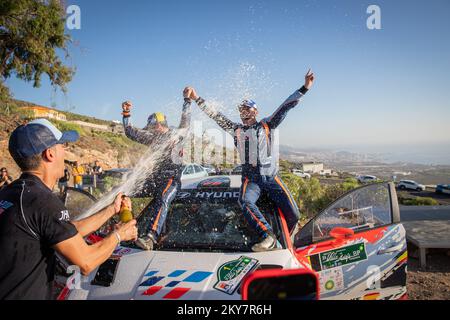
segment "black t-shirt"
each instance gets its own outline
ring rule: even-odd
[[[30,174],[23,174],[20,178],[4,188],[0,192],[0,299],[50,299],[52,281],[54,277],[55,263],[55,252],[52,247],[56,244],[75,236],[78,232],[74,225],[69,222],[70,217],[66,207],[38,177]]]

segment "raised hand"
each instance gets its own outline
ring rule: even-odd
[[[193,100],[197,100],[198,98],[198,96],[194,88],[190,87],[186,87],[183,92],[183,94],[184,98],[188,98]]]
[[[123,112],[127,112],[129,113],[131,111],[132,105],[131,101],[126,101],[122,103],[122,108]]]
[[[304,86],[306,89],[310,89],[314,82],[315,78],[314,73],[313,73],[310,68],[305,76],[305,82]]]

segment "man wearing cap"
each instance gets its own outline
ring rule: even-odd
[[[277,240],[272,228],[263,215],[256,204],[262,192],[266,192],[280,209],[286,220],[291,236],[295,233],[300,215],[296,204],[278,174],[278,164],[279,160],[276,129],[284,119],[288,111],[296,106],[314,82],[314,74],[309,70],[305,76],[305,84],[297,90],[269,117],[257,122],[258,109],[255,102],[251,100],[245,100],[238,106],[242,123],[234,123],[221,113],[214,110],[205,104],[205,100],[199,97],[193,88],[185,88],[190,90],[190,98],[196,101],[199,107],[224,130],[233,136],[235,145],[238,150],[242,166],[242,182],[240,200],[244,215],[251,226],[255,228],[262,239],[262,241],[252,246],[252,250],[256,252],[276,249]]]
[[[51,291],[55,270],[55,250],[70,263],[79,267],[82,274],[87,275],[110,257],[120,241],[133,240],[137,238],[136,220],[132,220],[128,224],[118,225],[114,232],[101,241],[93,245],[88,245],[83,238],[100,228],[107,220],[120,211],[122,201],[130,202],[129,198],[122,200],[122,194],[118,195],[113,203],[92,216],[79,221],[70,221],[70,214],[65,206],[52,191],[55,184],[64,174],[65,143],[77,141],[79,134],[75,131],[61,132],[46,119],[38,119],[14,129],[9,141],[9,152],[22,171],[21,177],[0,191],[0,250],[1,254],[0,265],[0,299],[47,299],[51,297]]]
[[[180,181],[182,169],[181,161],[174,162],[172,156],[176,154],[179,160],[181,160],[183,151],[182,147],[183,139],[186,135],[190,125],[191,111],[190,109],[191,101],[185,92],[185,96],[180,123],[178,129],[169,128],[167,122],[165,115],[160,112],[154,113],[148,117],[147,124],[142,130],[131,125],[131,113],[132,103],[129,101],[122,103],[122,107],[123,123],[126,136],[132,140],[150,147],[160,154],[151,175],[146,178],[143,188],[135,196],[147,197],[151,195],[153,199],[148,206],[142,212],[143,220],[139,232],[139,237],[136,242],[139,247],[145,250],[152,250],[157,241],[166,220],[168,208],[175,197],[178,189],[181,185]]]

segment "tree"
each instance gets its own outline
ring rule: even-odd
[[[65,13],[63,3],[58,0],[0,0],[0,101],[6,100],[11,96],[5,84],[5,80],[14,75],[18,78],[27,82],[32,81],[35,88],[40,86],[42,75],[47,74],[53,87],[59,87],[63,92],[67,91],[65,85],[71,81],[74,72],[73,68],[65,66],[58,55],[56,50],[61,50],[68,56],[67,44],[72,40],[65,33]]]

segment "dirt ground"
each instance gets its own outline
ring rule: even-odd
[[[414,246],[409,246],[408,251],[409,255],[408,260],[407,288],[409,300],[450,300],[450,250],[438,250],[440,249],[429,250],[427,256],[427,265],[426,270],[421,270],[417,250]]]

